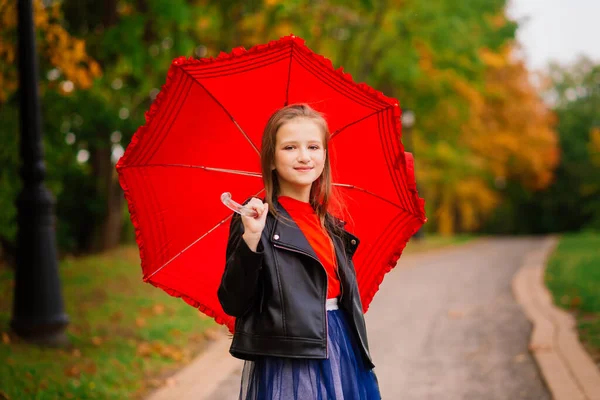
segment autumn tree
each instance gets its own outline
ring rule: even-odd
[[[600,167],[598,157],[600,153],[600,92],[598,84],[600,80],[600,65],[586,58],[582,58],[572,65],[551,64],[548,69],[545,96],[547,102],[554,105],[554,112],[557,118],[557,127],[560,150],[560,160],[551,185],[544,190],[534,193],[513,189],[510,194],[512,198],[512,207],[504,212],[504,219],[511,221],[513,226],[507,227],[513,231],[543,233],[561,231],[577,231],[583,229],[600,229]]]
[[[15,200],[20,188],[20,182],[18,178],[18,104],[15,94],[18,88],[18,78],[16,61],[17,41],[17,17],[16,0],[0,0],[0,121],[0,163],[3,167],[0,171],[0,242],[5,253],[10,253],[16,232],[16,215]],[[74,91],[90,89],[94,79],[101,75],[101,70],[97,62],[86,52],[85,44],[81,39],[69,34],[63,27],[63,17],[58,2],[49,5],[41,0],[33,1],[35,13],[34,22],[38,35],[37,39],[40,69],[44,74],[41,80],[41,92],[44,97],[51,93],[59,97]],[[51,178],[49,182],[54,194],[59,194],[61,190],[60,182]],[[46,146],[47,154],[54,154],[52,146]]]

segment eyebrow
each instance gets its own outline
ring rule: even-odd
[[[280,144],[280,145],[289,144],[295,144],[299,143],[299,141],[293,140],[287,140],[289,141],[285,141],[281,143]],[[307,142],[310,144],[315,144],[313,143],[322,144],[324,143],[320,140],[311,140]]]

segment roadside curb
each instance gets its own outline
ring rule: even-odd
[[[179,371],[169,380],[167,384],[149,395],[145,400],[205,400],[214,392],[225,379],[237,369],[242,367],[242,363],[229,354],[229,347],[231,344],[231,339],[227,334],[222,334],[217,340],[209,345],[209,347],[200,354],[189,364]]]
[[[552,236],[547,238],[541,247],[527,254],[521,267],[513,279],[512,286],[514,296],[523,309],[527,317],[533,323],[533,331],[530,339],[529,350],[533,355],[541,371],[543,377],[555,400],[600,400],[600,372],[579,341],[574,317],[555,306],[550,293],[544,283],[544,273],[548,257],[559,242],[557,237]]]

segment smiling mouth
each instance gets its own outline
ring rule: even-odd
[[[295,170],[300,171],[308,171],[313,169],[312,167],[308,168],[310,167],[305,167],[303,168],[294,168]]]

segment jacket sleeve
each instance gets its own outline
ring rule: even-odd
[[[245,314],[250,308],[254,302],[254,297],[257,292],[258,283],[264,255],[262,243],[258,243],[257,252],[252,251],[248,246],[242,236],[244,232],[244,228],[241,218],[237,213],[232,218],[226,252],[226,265],[218,291],[218,298],[223,309],[227,314],[235,317],[239,317]]]

